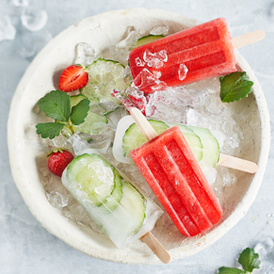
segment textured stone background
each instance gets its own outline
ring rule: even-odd
[[[251,208],[243,219],[223,237],[214,244],[198,254],[181,260],[174,261],[168,265],[140,266],[123,265],[99,260],[87,256],[73,249],[46,231],[30,213],[15,185],[10,171],[6,136],[7,132],[6,127],[10,104],[17,85],[24,72],[36,54],[42,47],[62,30],[84,18],[111,10],[139,7],[164,9],[203,21],[207,21],[219,17],[226,17],[233,37],[258,29],[263,29],[266,34],[264,41],[239,50],[253,69],[263,89],[269,107],[271,122],[274,116],[274,57],[273,53],[274,43],[274,0],[268,0],[226,0],[222,1],[214,0],[209,1],[197,0],[156,0],[144,1],[120,0],[112,1],[100,0],[57,0],[53,1],[33,0],[0,0],[0,52],[0,92],[1,96],[0,105],[0,167],[1,171],[0,188],[0,274],[7,274],[12,273],[23,274],[96,273],[100,274],[109,273],[155,273],[159,274],[170,273],[202,273],[206,274],[215,273],[220,266],[234,266],[241,250],[248,246],[253,247],[266,241],[271,245],[274,239],[274,191],[273,176],[274,148],[272,144],[266,173],[257,197]],[[31,12],[36,15],[41,12],[35,25],[22,25],[21,15]],[[270,245],[268,254],[268,261],[272,261],[274,270],[274,249]],[[8,33],[4,33],[9,29],[5,26],[10,20],[12,25]],[[12,33],[13,27],[17,31],[14,40]],[[26,28],[42,28],[34,32]],[[266,273],[262,270],[255,273]],[[13,40],[4,40],[5,37]]]

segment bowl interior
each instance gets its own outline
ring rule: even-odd
[[[110,45],[119,42],[123,37],[127,27],[132,26],[145,35],[154,25],[168,25],[171,33],[190,27],[198,23],[198,21],[165,11],[146,9],[125,10],[109,12],[85,19],[65,30],[52,40],[37,56],[28,68],[19,84],[14,96],[10,112],[8,127],[8,141],[11,167],[14,179],[26,203],[33,214],[47,230],[73,247],[93,257],[118,262],[137,264],[144,264],[159,263],[157,257],[139,240],[123,249],[117,249],[105,235],[97,233],[89,227],[81,227],[64,216],[58,208],[54,208],[47,200],[44,189],[40,181],[40,174],[37,167],[43,161],[45,145],[38,137],[35,132],[35,125],[42,119],[37,114],[37,101],[51,90],[56,89],[56,83],[62,70],[73,63],[76,45],[81,42],[89,43],[98,53]],[[221,237],[243,217],[255,198],[261,182],[265,168],[268,155],[270,135],[268,112],[264,97],[261,88],[248,64],[238,52],[235,52],[239,68],[246,71],[254,83],[253,92],[246,98],[231,105],[235,112],[235,119],[242,132],[244,138],[235,152],[236,156],[256,162],[258,166],[258,171],[255,175],[234,171],[238,182],[224,189],[223,207],[224,213],[221,223],[205,235],[193,238],[184,238],[177,230],[167,234],[165,230],[157,230],[153,231],[169,251],[173,259],[181,258],[195,253],[210,245]]]

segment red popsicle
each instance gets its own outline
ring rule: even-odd
[[[146,136],[150,141],[131,151],[130,154],[133,160],[160,202],[180,232],[186,236],[194,236],[209,229],[221,219],[222,213],[222,209],[215,196],[202,171],[179,128],[176,126],[165,131],[160,135],[153,138]]]
[[[230,73],[236,71],[236,61],[233,50],[230,33],[225,18],[219,18],[208,22],[204,23],[182,31],[145,45],[136,48],[132,50],[129,56],[129,63],[134,80],[134,84],[147,94],[152,93],[157,89],[162,88],[158,85],[167,86],[176,86],[183,85],[202,80]]]

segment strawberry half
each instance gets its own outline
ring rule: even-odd
[[[65,92],[68,92],[76,90],[81,88],[85,86],[88,82],[88,73],[84,71],[83,67],[76,65],[71,65],[64,70],[59,79],[59,89]]]
[[[74,157],[69,151],[63,150],[55,150],[53,151],[52,151],[48,158],[48,167],[51,172],[60,177],[61,177],[64,170],[67,166],[73,159]]]

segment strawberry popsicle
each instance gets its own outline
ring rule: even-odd
[[[236,61],[233,50],[230,33],[225,18],[219,18],[208,22],[204,23],[182,31],[150,43],[136,48],[132,50],[129,56],[129,63],[134,81],[135,86],[147,94],[153,93],[156,90],[163,89],[166,87],[183,85],[202,80],[230,73],[236,71]]]
[[[149,123],[143,127],[143,131],[150,131],[146,136],[149,141],[130,152],[131,157],[146,180],[162,205],[180,232],[186,236],[194,236],[209,229],[221,219],[222,213],[222,209],[218,202],[201,169],[180,130],[178,126],[175,126],[166,130],[162,134],[158,135],[151,130]],[[136,115],[132,111],[131,115]]]

